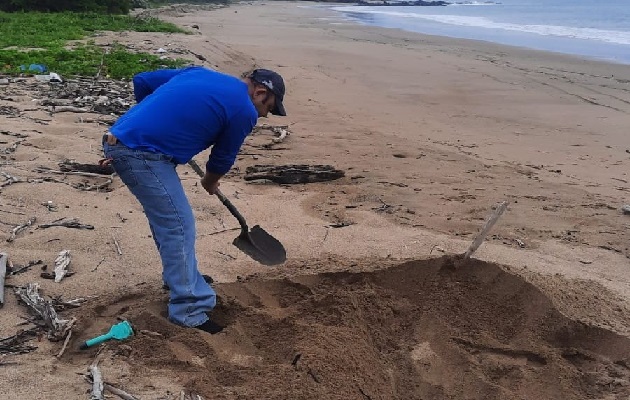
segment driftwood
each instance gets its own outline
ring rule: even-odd
[[[77,298],[70,300],[63,300],[60,295],[55,297],[51,298],[52,304],[56,311],[63,311],[67,309],[80,307],[80,306],[89,299],[85,298]]]
[[[54,281],[57,283],[61,281],[68,273],[67,267],[68,267],[71,261],[71,256],[69,250],[62,250],[58,255],[55,261],[55,266],[54,270],[55,276]]]
[[[466,261],[479,247],[493,226],[506,209],[508,205],[508,201],[504,201],[498,204],[486,221],[484,225],[467,250],[463,255],[463,260],[461,261]]]
[[[7,274],[7,268],[8,254],[6,253],[0,253],[0,308],[2,308],[3,307],[5,302],[4,297],[5,293],[4,292],[5,279]]]
[[[117,251],[118,255],[122,255],[123,254],[120,246],[115,236],[113,235],[112,234],[113,241]]]
[[[26,265],[22,266],[15,266],[13,267],[8,275],[12,276],[15,275],[22,273],[26,271],[33,266],[38,265],[43,263],[43,261],[41,260],[38,260],[34,261],[29,261]]]
[[[115,395],[124,400],[139,400],[137,397],[123,390],[116,387],[110,383],[106,382],[107,381],[102,380],[102,373],[101,375],[102,385],[102,389],[111,393]],[[90,373],[84,376],[87,381],[94,386],[94,380],[91,371],[91,366],[90,369]]]
[[[90,372],[92,379],[92,390],[90,400],[104,400],[103,387],[104,386],[101,373],[98,367],[97,361],[90,366]]]
[[[23,224],[17,226],[12,229],[10,237],[5,241],[9,242],[13,242],[16,238],[18,234],[26,229],[36,222],[36,217],[33,217]]]
[[[320,182],[335,180],[345,176],[344,172],[329,165],[292,165],[279,166],[269,165],[256,165],[247,167],[244,179],[247,181],[258,180],[267,180],[281,184],[298,184]]]
[[[10,131],[4,130],[0,130],[0,134],[10,136],[16,137],[20,139],[23,139],[28,137],[28,135],[19,133],[15,133]]]
[[[10,185],[16,183],[21,182],[21,179],[4,172],[0,172],[0,175],[4,176],[6,179],[4,182],[0,183],[0,188],[2,188]]]
[[[22,139],[15,142],[10,146],[6,148],[2,149],[0,149],[0,154],[8,155],[16,151],[20,143],[24,141],[24,139]]]
[[[91,174],[103,175],[111,175],[115,173],[114,168],[110,165],[106,166],[102,166],[95,164],[86,164],[73,162],[69,160],[65,160],[65,161],[59,164],[60,171],[65,172],[85,172],[90,174],[89,176],[95,176]]]
[[[80,229],[84,229],[93,230],[94,226],[86,224],[79,223],[78,219],[74,218],[64,221],[65,217],[60,219],[52,222],[48,224],[41,224],[37,226],[40,228],[59,227],[63,227]]]
[[[132,87],[129,82],[106,79],[101,79],[97,77],[86,78],[66,79],[64,85],[41,85],[35,86],[40,92],[40,98],[45,99],[39,103],[43,106],[49,105],[53,106],[53,112],[75,112],[82,113],[89,112],[107,115],[123,115],[135,101]]]
[[[199,395],[195,393],[191,392],[190,393],[186,393],[186,391],[182,390],[180,394],[180,400],[203,400],[203,398]]]
[[[72,320],[65,320],[58,317],[51,301],[43,298],[39,293],[39,285],[36,283],[31,283],[24,287],[19,287],[15,288],[15,292],[19,299],[28,306],[38,319],[41,319],[46,329],[49,340],[54,341],[58,341],[64,339],[72,325]]]
[[[38,348],[34,346],[26,345],[25,343],[33,339],[36,335],[36,329],[30,329],[28,330],[23,330],[12,336],[5,338],[0,338],[0,354],[24,354],[32,351]]]

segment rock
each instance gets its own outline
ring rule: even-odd
[[[628,215],[630,215],[630,205],[624,205],[622,208],[622,210],[623,214]]]
[[[5,78],[1,79],[0,80],[0,85],[7,85],[9,84],[9,80]]]

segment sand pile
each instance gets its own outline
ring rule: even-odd
[[[326,273],[275,280],[255,278],[216,286],[221,299],[215,317],[228,326],[224,333],[213,336],[174,326],[165,319],[166,292],[158,287],[144,287],[125,295],[96,301],[73,314],[79,318],[78,329],[82,337],[74,342],[73,349],[85,338],[98,334],[119,317],[130,320],[137,333],[131,340],[106,345],[103,362],[110,371],[128,365],[127,381],[135,382],[136,377],[153,374],[168,378],[209,399],[259,398],[264,399],[548,399],[620,398],[630,395],[630,341],[607,330],[587,326],[564,317],[538,289],[495,265],[474,260],[464,268],[453,270],[441,259],[407,262],[387,269],[356,273]],[[81,351],[71,350],[65,360],[79,368],[89,364],[97,350]]]

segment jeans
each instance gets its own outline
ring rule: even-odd
[[[104,156],[112,159],[112,166],[123,182],[142,205],[162,261],[163,271],[163,279],[170,289],[170,298],[168,306],[169,319],[177,324],[189,327],[194,327],[202,324],[209,319],[207,313],[213,309],[216,303],[216,293],[203,278],[198,269],[195,251],[195,241],[196,237],[194,216],[176,170],[176,165],[171,156],[163,154],[131,149],[119,142],[114,145],[103,142]]]

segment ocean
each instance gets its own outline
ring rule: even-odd
[[[446,6],[363,6],[339,5],[327,7],[341,14],[345,19],[364,24],[441,36],[488,41],[502,44],[562,53],[619,63],[630,64],[630,0],[517,0],[475,1],[453,0]]]

